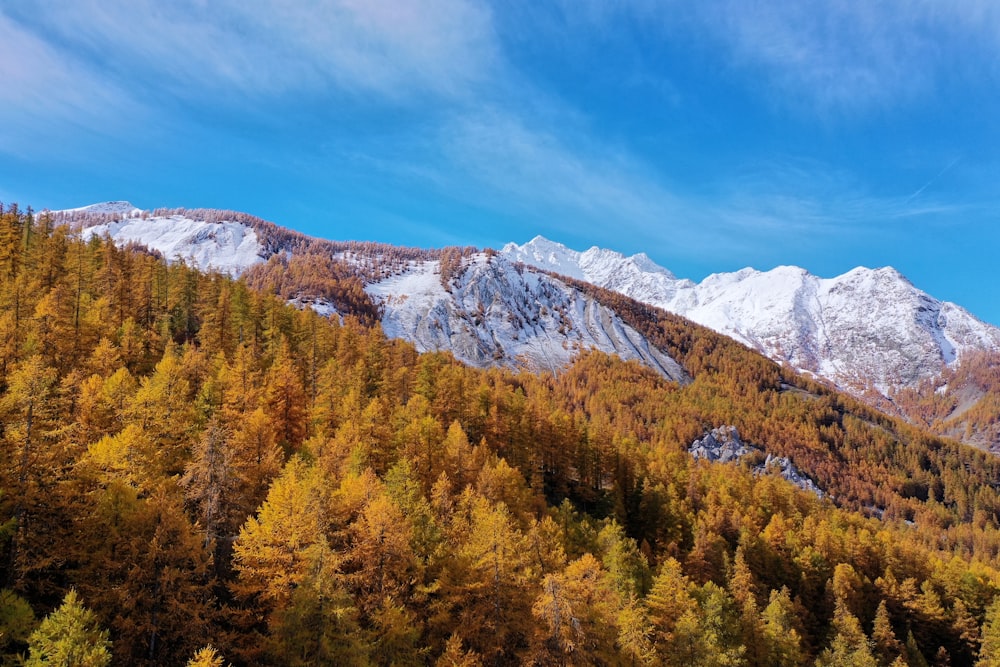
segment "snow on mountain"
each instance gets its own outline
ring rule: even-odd
[[[127,216],[140,215],[142,211],[127,201],[109,201],[71,209],[60,210],[53,213],[78,213],[109,214]]]
[[[687,377],[675,360],[653,346],[609,309],[562,282],[531,269],[517,269],[509,260],[494,254],[481,253],[465,260],[465,269],[445,288],[441,282],[439,261],[412,261],[408,269],[367,285],[367,292],[383,309],[382,326],[387,335],[412,341],[420,351],[448,350],[467,363],[478,366],[498,365],[536,370],[558,370],[584,349],[596,349],[640,362],[679,382]],[[160,252],[169,260],[182,259],[202,269],[212,269],[238,276],[250,266],[266,260],[271,251],[262,245],[253,226],[238,222],[210,222],[181,215],[154,215],[134,210],[127,203],[111,202],[63,212],[81,228],[81,236],[107,235],[119,244],[138,243]],[[310,307],[324,315],[339,316],[332,304],[305,297],[290,300],[298,307]],[[343,261],[352,261],[349,254],[338,254]],[[209,211],[209,219],[216,219],[220,213]]]
[[[491,365],[554,371],[567,364],[583,349],[598,349],[628,360],[636,359],[672,380],[683,381],[687,376],[674,360],[653,346],[609,309],[559,280],[530,270],[519,270],[506,258],[480,253],[471,257],[461,275],[451,281],[448,290],[441,284],[438,261],[417,262],[401,274],[370,285],[367,290],[383,307],[382,325],[387,335],[412,341],[420,351],[448,350],[467,363],[483,367]]]
[[[582,253],[570,249],[559,243],[550,241],[542,236],[537,236],[528,243],[521,246],[509,242],[502,250],[502,254],[513,262],[517,262],[577,279],[587,280],[579,261]]]
[[[676,278],[643,255],[631,257],[596,248],[580,253],[538,236],[525,245],[507,244],[501,253],[509,259],[581,279],[678,314],[734,338],[780,362],[784,362],[830,380],[844,388],[862,393],[872,387],[887,397],[900,388],[938,375],[945,366],[953,364],[968,350],[1000,349],[1000,329],[982,322],[956,304],[938,301],[915,287],[893,268],[869,269],[860,267],[835,278],[822,279],[798,267],[783,266],[764,272],[748,268],[732,273],[712,274],[700,283]]]
[[[120,215],[117,220],[85,227],[80,231],[83,238],[108,235],[119,245],[137,243],[159,251],[169,260],[183,260],[203,270],[215,270],[236,277],[253,264],[264,261],[263,251],[253,227],[237,222],[208,222],[189,218],[182,215],[146,216],[126,202],[109,202],[65,211],[97,214],[107,213]]]
[[[499,255],[478,254],[466,260],[467,268],[444,289],[437,261],[412,261],[408,270],[368,285],[368,293],[383,306],[383,326],[388,335],[412,340],[421,350],[451,350],[458,358],[478,366],[494,364],[552,370],[566,364],[580,349],[593,348],[642,362],[675,379],[684,377],[679,367],[606,308],[560,280],[519,266],[535,267],[593,283],[678,314],[733,337],[767,355],[861,393],[873,388],[885,395],[937,374],[972,349],[1000,349],[1000,329],[984,324],[959,306],[934,299],[916,288],[892,268],[856,270],[825,280],[796,267],[780,267],[764,272],[751,269],[711,275],[700,283],[678,278],[643,254],[630,256],[595,247],[581,253],[538,236],[525,245],[508,244]],[[108,235],[120,244],[138,243],[159,251],[169,260],[182,259],[198,267],[239,275],[274,251],[253,226],[212,210],[200,221],[174,211],[161,216],[139,211],[127,202],[107,202],[64,212],[67,220],[82,221],[81,235]]]
[[[503,248],[502,253],[510,260],[597,284],[615,280],[615,273],[622,273],[632,279],[641,276],[654,280],[659,276],[667,280],[675,280],[674,276],[666,269],[657,265],[644,253],[627,257],[615,251],[593,247],[583,252],[574,251],[559,243],[550,241],[541,236],[537,236],[522,247],[510,242]]]

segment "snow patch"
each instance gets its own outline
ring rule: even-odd
[[[609,309],[559,280],[528,270],[522,270],[503,257],[480,253],[466,260],[466,267],[447,289],[441,284],[438,261],[417,262],[403,273],[369,285],[366,290],[383,308],[382,326],[387,335],[412,341],[420,351],[449,350],[462,361],[480,367],[493,365],[555,372],[570,363],[584,349],[596,349],[630,360],[638,360],[671,380],[686,381],[686,375],[674,360],[653,346]]]
[[[253,229],[241,223],[231,222],[211,223],[195,220],[179,215],[162,217],[128,217],[117,221],[84,228],[81,232],[81,237],[87,239],[93,236],[108,236],[118,245],[137,243],[161,252],[168,261],[185,261],[202,270],[214,270],[236,277],[243,273],[249,266],[263,261],[262,248]]]
[[[301,310],[309,308],[318,314],[324,317],[337,317],[343,323],[343,317],[332,303],[322,298],[314,298],[298,297],[290,300],[288,303]]]

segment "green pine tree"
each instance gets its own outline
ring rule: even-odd
[[[72,589],[65,597],[62,605],[45,618],[29,639],[29,657],[25,663],[26,667],[58,666],[71,667],[104,667],[111,662],[110,643],[107,631],[99,628],[94,614],[80,603],[76,591]]]
[[[975,667],[1000,667],[1000,597],[988,608],[981,632],[981,644],[978,661]]]

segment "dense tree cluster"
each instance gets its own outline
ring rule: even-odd
[[[65,229],[10,206],[0,216],[0,652],[9,663],[22,653],[32,665],[74,652],[83,664],[468,665],[932,665],[994,664],[1000,645],[1000,493],[1000,463],[980,452],[931,436],[785,371],[722,336],[602,290],[593,292],[684,364],[694,381],[681,387],[636,364],[589,352],[556,376],[467,368],[445,354],[417,354],[411,345],[386,339],[367,311],[333,321],[286,305],[286,276],[342,276],[320,257],[277,261],[258,278],[266,291],[98,239],[80,243]],[[686,446],[713,426],[735,424],[746,440],[791,459],[831,495],[826,500],[801,491],[776,475],[753,475],[750,461],[735,466],[692,461]]]
[[[364,290],[364,283],[348,263],[334,259],[327,253],[290,254],[282,252],[270,256],[266,262],[252,266],[245,272],[243,279],[251,288],[277,295],[287,300],[295,299],[301,303],[315,303],[318,299],[329,303],[340,313],[348,313],[359,319],[364,325],[372,326],[380,320],[380,310]]]
[[[988,350],[964,355],[955,368],[946,370],[940,378],[900,391],[894,400],[902,413],[931,431],[957,438],[995,452],[1000,451],[1000,354]]]
[[[268,261],[248,268],[244,278],[252,288],[267,291],[287,299],[297,298],[303,303],[321,298],[342,313],[350,313],[369,326],[377,322],[380,316],[379,310],[364,291],[364,283],[380,280],[403,271],[416,261],[439,260],[441,281],[447,290],[452,279],[459,276],[464,267],[463,261],[478,250],[472,246],[428,250],[395,246],[372,242],[337,242],[310,237],[242,212],[212,209],[162,208],[135,214],[143,218],[176,216],[212,223],[236,222],[253,229],[262,248],[261,253]],[[111,223],[122,219],[123,213],[70,210],[46,214],[50,224],[67,226],[76,230],[89,226]],[[155,251],[136,249],[156,255]]]

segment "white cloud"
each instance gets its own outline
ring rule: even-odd
[[[471,0],[429,0],[421,3],[404,0],[317,0],[277,3],[260,0],[180,0],[171,3],[157,0],[41,0],[29,8],[7,10],[40,34],[53,35],[70,53],[82,53],[106,71],[128,79],[146,80],[151,87],[168,85],[176,96],[192,86],[191,95],[244,93],[249,95],[312,92],[333,85],[356,91],[372,91],[392,97],[419,90],[453,95],[486,74],[496,54],[490,9]]]
[[[683,203],[659,184],[649,167],[624,154],[597,145],[583,137],[576,137],[572,144],[535,124],[529,126],[522,118],[497,110],[488,110],[477,114],[460,117],[442,131],[441,143],[445,146],[447,159],[508,202],[515,201],[525,208],[556,213],[570,226],[579,222],[629,225],[636,232],[653,225],[674,223]]]
[[[65,140],[65,130],[109,133],[140,114],[140,110],[125,91],[97,75],[87,67],[66,58],[53,47],[0,14],[0,92],[0,124],[5,128],[0,134],[0,151],[26,156],[34,152],[43,152]]]
[[[983,71],[985,62],[993,62],[1000,39],[1000,4],[975,0],[947,3],[931,0],[832,0],[828,2],[744,2],[740,0],[710,0],[692,5],[686,20],[665,26],[668,31],[689,30],[715,38],[733,71],[760,75],[760,95],[771,97],[776,105],[798,108],[809,114],[865,113],[912,102],[935,92],[944,78],[965,71]],[[651,9],[645,0],[634,0],[648,18]],[[987,65],[991,75],[996,75],[995,65]]]

